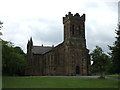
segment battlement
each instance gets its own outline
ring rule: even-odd
[[[71,20],[76,20],[85,21],[85,15],[84,13],[81,17],[79,14],[79,13],[74,14],[74,15],[70,12],[69,11],[67,16],[67,13],[64,18],[63,16],[63,25],[66,21]]]

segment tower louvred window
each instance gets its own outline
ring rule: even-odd
[[[74,25],[73,23],[70,27],[70,29],[73,35],[74,33]]]
[[[78,26],[79,34],[81,33],[81,26],[80,25]]]

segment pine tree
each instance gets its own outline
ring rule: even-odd
[[[0,21],[0,31],[1,29],[3,26],[2,27],[3,23],[3,22]],[[0,32],[0,35],[2,35],[2,32]],[[1,41],[1,37],[0,39]]]
[[[115,73],[120,73],[120,22],[118,25],[118,29],[116,31],[117,36],[116,37],[115,36],[116,40],[113,45],[113,47],[111,46],[109,46],[110,51],[111,49],[112,61],[112,66],[113,70],[112,68],[114,74]]]

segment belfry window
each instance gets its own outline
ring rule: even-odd
[[[74,25],[73,23],[70,27],[70,29],[73,35],[74,33]]]
[[[81,32],[81,26],[79,24],[78,29],[80,35]]]

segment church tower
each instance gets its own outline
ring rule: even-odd
[[[66,71],[66,75],[87,75],[89,74],[90,58],[88,53],[89,53],[88,49],[86,47],[85,31],[85,15],[84,13],[81,17],[77,12],[75,15],[71,14],[71,12],[69,12],[64,18],[63,16],[64,32],[64,40],[65,50],[66,56],[65,54],[66,60],[65,58],[66,62],[66,66],[65,67]]]
[[[76,42],[80,42],[78,43],[79,45],[77,45],[85,48],[86,47],[85,32],[85,14],[83,14],[80,18],[80,16],[77,12],[73,17],[73,13],[72,15],[70,11],[67,16],[66,14],[66,17],[63,17],[64,31],[64,39],[65,43],[67,43],[68,45],[68,43],[72,45],[77,44],[77,43],[73,43]]]

